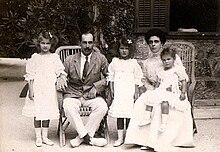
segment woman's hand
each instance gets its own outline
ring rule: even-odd
[[[186,98],[186,94],[182,92],[181,91],[180,97],[179,97],[181,101],[185,100]]]
[[[161,78],[160,78],[157,76],[155,81],[153,83],[154,88],[158,88],[159,87],[161,82]]]
[[[144,94],[147,90],[145,86],[144,85],[140,87],[139,88],[139,97],[143,92]]]

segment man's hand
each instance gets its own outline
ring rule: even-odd
[[[88,93],[88,97],[87,95],[88,98],[92,99],[96,97],[97,90],[96,90],[95,86],[93,86]]]
[[[66,78],[60,77],[58,77],[56,85],[57,90],[60,91],[64,91],[67,86]]]

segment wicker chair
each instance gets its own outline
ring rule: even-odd
[[[60,141],[60,147],[66,146],[65,145],[65,131],[69,125],[71,123],[69,122],[68,121],[66,116],[65,118],[65,115],[63,107],[63,93],[58,91],[58,99],[60,114],[59,120],[58,133]],[[64,62],[67,56],[72,55],[73,55],[80,52],[81,48],[80,46],[62,46],[56,49],[56,53],[59,54],[61,61]],[[100,125],[104,130],[105,137],[109,142],[109,135],[107,121],[107,114],[103,119]],[[82,106],[81,108],[80,106],[80,110],[79,112],[81,117],[88,117],[91,113],[91,107]]]
[[[196,84],[195,75],[195,48],[193,44],[189,42],[169,42],[165,44],[165,48],[167,46],[171,46],[177,48],[177,52],[181,59],[184,66],[189,77],[188,89],[187,92],[188,98],[192,106],[192,116],[193,114],[193,106],[195,101],[195,97],[194,92]],[[194,133],[197,133],[197,130],[195,122],[193,116],[193,125]]]

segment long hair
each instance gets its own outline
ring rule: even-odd
[[[39,34],[37,41],[37,46],[38,50],[42,50],[40,48],[40,42],[44,39],[49,39],[50,44],[51,42],[51,47],[50,51],[54,52],[55,50],[55,48],[58,42],[58,40],[57,36],[54,35],[52,31],[45,31],[47,30],[43,31]]]
[[[116,49],[117,47],[118,56],[119,58],[123,58],[120,56],[119,50],[121,45],[127,46],[129,51],[129,55],[124,59],[129,59],[134,57],[134,50],[135,52],[134,46],[134,42],[132,40],[125,37],[121,37],[117,43],[116,45],[117,45]]]

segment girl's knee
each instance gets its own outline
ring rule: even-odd
[[[161,104],[161,112],[164,114],[168,114],[169,112],[169,105],[168,101],[163,101]]]

